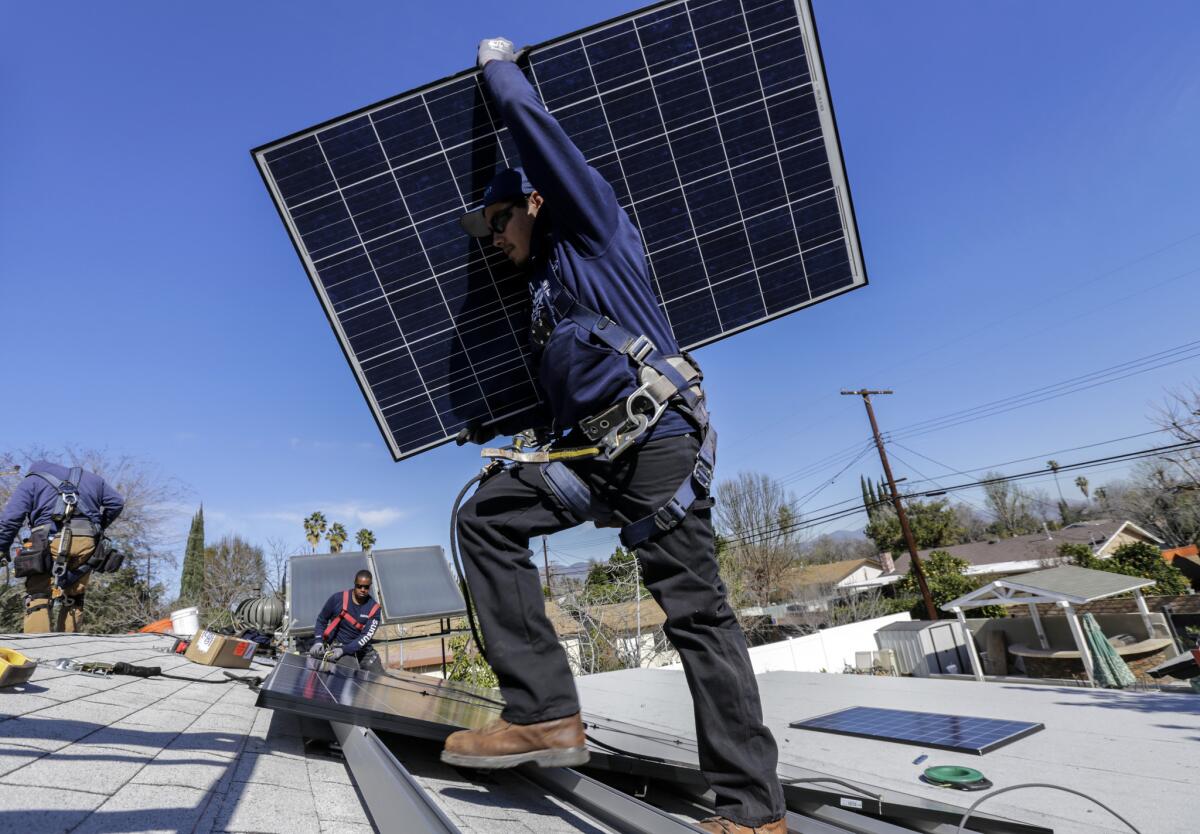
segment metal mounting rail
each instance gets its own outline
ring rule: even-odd
[[[461,830],[451,822],[426,791],[392,754],[371,729],[338,722],[330,722],[370,813],[380,831],[389,829],[378,823],[382,821],[404,820],[404,830],[413,834],[462,834]]]
[[[692,825],[605,784],[570,769],[563,768],[545,769],[527,766],[518,772],[544,790],[593,817],[621,834],[696,834],[700,830]]]

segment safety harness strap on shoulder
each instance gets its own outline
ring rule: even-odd
[[[343,590],[342,610],[332,618],[322,635],[323,640],[333,636],[341,621],[345,621],[361,632],[365,629],[365,624],[360,622],[349,612],[349,604],[350,590]],[[380,608],[380,605],[377,601],[367,613],[368,621],[376,615]]]
[[[52,581],[55,587],[66,588],[75,582],[67,583],[63,581],[66,575],[73,542],[73,533],[71,522],[78,500],[78,491],[83,472],[82,467],[73,467],[68,474],[68,479],[64,481],[49,473],[32,471],[31,476],[37,476],[52,486],[60,495],[51,516],[58,527],[58,542],[55,552],[51,571]],[[91,570],[89,569],[77,575],[76,581]]]
[[[625,356],[638,367],[639,388],[626,398],[597,415],[580,422],[580,428],[591,441],[600,443],[608,460],[615,458],[655,424],[669,405],[674,404],[701,434],[701,444],[693,470],[664,505],[649,515],[621,528],[620,537],[624,547],[636,547],[654,535],[679,525],[698,498],[708,495],[715,466],[717,432],[712,429],[699,384],[702,375],[686,356],[670,357],[662,354],[648,337],[633,335],[611,319],[596,312],[579,302],[561,282],[553,269],[548,271],[553,289],[551,301],[560,320],[570,320],[619,354]],[[542,465],[541,470],[549,488],[572,514],[601,526],[608,526],[613,513],[570,468],[559,460]]]

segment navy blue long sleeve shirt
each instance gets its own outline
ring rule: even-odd
[[[44,472],[65,481],[70,473],[69,468],[40,459],[32,464],[27,475],[13,492],[0,514],[0,554],[7,554],[26,518],[30,528],[47,525],[57,533],[57,527],[50,518],[59,498],[58,489],[33,473]],[[104,530],[115,521],[125,507],[124,499],[100,476],[84,471],[77,486],[79,495],[74,517],[87,519]]]
[[[611,185],[590,165],[553,116],[549,114],[520,69],[514,62],[491,61],[483,68],[483,78],[504,124],[513,136],[527,179],[546,201],[535,223],[535,254],[530,281],[534,300],[534,316],[553,316],[549,301],[548,271],[554,270],[559,282],[584,305],[614,321],[634,335],[646,335],[664,355],[680,352],[669,323],[653,290],[641,234],[618,204]],[[569,429],[630,394],[637,386],[636,370],[630,360],[606,347],[569,319],[558,323],[537,358],[540,384],[551,415],[559,429]],[[651,433],[654,437],[670,437],[694,430],[678,412],[668,409]]]
[[[354,621],[362,625],[361,630],[343,618],[339,620],[336,631],[326,639],[323,635],[330,622],[343,611],[343,592],[337,592],[328,599],[318,615],[314,628],[316,638],[331,646],[340,644],[345,654],[354,654],[360,651],[370,643],[380,623],[378,610],[374,616],[367,616],[377,603],[370,595],[363,604],[355,602],[353,591],[349,591],[347,609]]]

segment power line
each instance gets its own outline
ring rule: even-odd
[[[970,477],[975,473],[998,469],[1015,464],[1038,460],[1047,460],[1056,455],[1083,450],[1172,431],[1176,427],[1166,427],[1097,442],[1045,452],[1040,454],[962,470],[958,470],[919,452],[912,448],[889,438],[889,442],[917,456],[957,474]],[[1180,428],[1200,425],[1200,421],[1180,424]],[[921,480],[909,484],[921,483]]]
[[[732,543],[753,544],[779,537],[785,534],[865,512],[867,508],[860,506],[815,517],[811,516],[785,525],[774,525],[776,529],[768,529],[770,525],[764,527],[762,531],[728,539]],[[1159,456],[1168,452],[1200,448],[1200,441],[1187,441],[1059,466],[1058,472],[1065,472],[1093,468],[1119,462],[1126,462]],[[1047,470],[1040,469],[953,485],[937,489],[906,493],[903,498],[909,499],[929,497],[998,483],[1016,481],[1047,476]]]
[[[941,351],[948,346],[970,338],[977,338],[980,333],[1012,319],[1048,305],[1082,288],[1093,284],[1186,243],[1200,238],[1200,231],[1195,231],[1138,254],[1114,267],[1069,285],[1059,292],[1043,298],[1032,307],[1026,305],[1006,315],[970,325],[966,333],[943,341],[919,353],[906,356],[882,370],[893,370],[915,359]],[[798,427],[789,433],[793,435],[821,424],[822,420],[818,419]],[[808,409],[811,413],[813,405],[831,400],[834,395],[828,394],[808,403]],[[764,429],[771,428],[785,422],[786,418],[765,424]],[[1175,280],[1197,270],[1190,270],[1159,283]],[[1156,288],[1158,284],[1140,287],[1134,294]],[[1079,315],[1089,314],[1085,311]]]
[[[915,437],[1043,402],[1104,385],[1139,374],[1200,357],[1200,339],[1172,348],[1015,395],[917,422],[888,433],[888,439]]]

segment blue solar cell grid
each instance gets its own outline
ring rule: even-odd
[[[1044,725],[1037,723],[867,707],[855,707],[811,719],[790,723],[790,727],[899,742],[981,755],[1043,729]]]
[[[549,110],[608,182],[644,236],[655,289],[680,345],[692,349],[866,283],[865,275],[808,0],[675,0],[531,49],[525,70]],[[519,162],[508,131],[502,129],[473,70],[256,149],[253,154],[382,431],[397,460],[446,441],[468,423],[498,419],[536,406],[538,398],[527,342],[528,285],[500,253],[462,234],[457,217],[480,200],[482,189],[497,168]]]

